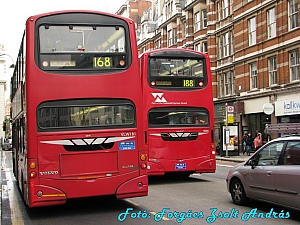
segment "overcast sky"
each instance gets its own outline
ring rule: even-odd
[[[26,19],[30,16],[38,14],[52,11],[80,9],[85,10],[102,11],[106,12],[115,13],[127,0],[61,0],[51,0],[47,1],[39,0],[19,0],[15,1],[11,0],[1,0],[0,17],[0,44],[5,46],[5,53],[9,55],[13,58],[14,62],[17,57],[18,52],[20,45],[23,32],[24,32]],[[10,78],[14,69],[7,69],[12,63],[10,58],[6,56],[6,62],[7,71],[5,75],[1,74],[0,80],[4,79],[8,81],[7,87],[9,87]],[[7,92],[5,96],[10,96]]]

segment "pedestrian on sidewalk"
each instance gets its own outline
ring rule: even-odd
[[[250,133],[248,133],[248,135],[246,139],[247,151],[247,155],[250,156],[250,153],[253,145],[253,141],[252,134]]]
[[[243,156],[247,151],[247,145],[246,141],[248,136],[248,132],[247,134],[246,132],[242,138],[243,150]]]
[[[259,134],[258,132],[257,137],[255,137],[254,141],[254,145],[256,151],[257,150],[262,146],[262,137],[260,132]]]

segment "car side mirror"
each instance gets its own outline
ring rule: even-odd
[[[251,161],[250,159],[250,164],[252,169],[254,169],[256,165],[255,164],[255,160],[253,158]]]

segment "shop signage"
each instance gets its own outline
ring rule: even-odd
[[[274,111],[274,106],[270,103],[265,103],[263,106],[263,112],[268,115],[271,115]]]
[[[279,116],[292,115],[300,114],[300,100],[298,99],[290,99],[292,100],[279,101],[275,102],[275,116]]]

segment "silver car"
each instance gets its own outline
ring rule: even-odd
[[[5,139],[3,142],[2,146],[2,150],[12,150],[12,139]]]
[[[297,210],[300,210],[300,136],[281,137],[273,140],[264,145],[257,151],[246,161],[233,167],[229,172],[226,179],[227,185],[227,189],[231,195],[233,202],[238,205],[245,205],[251,199],[270,203]]]

